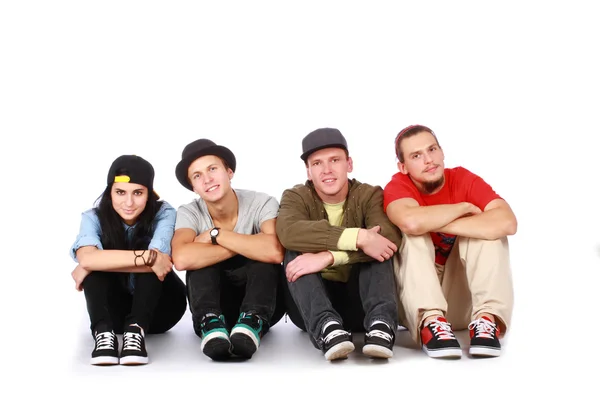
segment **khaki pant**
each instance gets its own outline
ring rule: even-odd
[[[482,313],[489,313],[494,315],[502,337],[510,325],[513,306],[513,288],[509,257],[508,242],[506,237],[496,240],[485,240],[462,237],[458,237],[444,267],[435,264],[434,246],[429,233],[424,235],[414,236],[404,234],[401,247],[394,259],[394,272],[398,286],[400,323],[407,327],[416,343],[420,343],[420,328],[424,319],[435,314],[443,314],[452,325],[454,330],[466,329],[471,321]]]

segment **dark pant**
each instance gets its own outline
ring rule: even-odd
[[[392,262],[390,260],[383,262],[374,261],[369,263],[353,264],[348,283],[324,280],[319,273],[305,275],[299,278],[294,282],[287,282],[287,288],[285,296],[288,314],[295,325],[308,332],[312,343],[318,349],[322,349],[321,334],[322,328],[328,321],[337,321],[343,324],[344,328],[351,331],[366,331],[375,320],[384,321],[394,329],[398,326],[398,314],[396,290]],[[284,267],[301,253],[287,251],[285,256]]]
[[[130,273],[107,272],[93,271],[84,279],[83,287],[91,323],[90,327],[93,335],[95,328],[113,330],[117,333],[122,333],[125,326],[136,323],[143,328],[145,333],[163,333],[175,326],[185,313],[186,307],[185,285],[175,272],[168,273],[162,283],[154,273],[139,273],[133,274],[135,288],[132,295],[128,286]]]
[[[281,282],[281,264],[269,264],[251,260],[239,254],[229,259],[208,267],[186,272],[187,292],[194,330],[201,337],[200,323],[205,313],[224,314],[227,327],[230,331],[237,321],[241,312],[254,312],[264,319],[263,335],[269,328],[279,321],[285,312]]]

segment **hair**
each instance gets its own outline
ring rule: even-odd
[[[131,241],[127,241],[127,236],[124,228],[122,219],[115,210],[112,205],[111,193],[113,184],[111,182],[98,199],[94,208],[100,223],[101,233],[100,237],[102,245],[104,249],[123,250],[147,249],[152,237],[155,227],[154,220],[163,203],[151,189],[148,194],[148,199],[144,209],[137,219]]]
[[[231,169],[231,168],[225,159],[218,156],[215,156],[220,159],[222,163],[226,170]]]
[[[412,125],[407,127],[400,131],[396,137],[395,142],[395,147],[396,155],[398,159],[401,163],[404,163],[404,157],[401,150],[401,142],[406,138],[417,135],[419,133],[424,132],[428,132],[433,135],[435,139],[438,146],[439,146],[438,140],[434,132],[429,128],[425,126],[421,125]]]
[[[341,147],[337,147],[333,146],[332,148],[338,148],[344,151],[345,155],[346,155],[346,159],[350,158],[349,157],[349,151],[345,148]],[[306,157],[305,165],[308,169],[308,160],[310,157],[314,152],[313,152]],[[322,150],[321,148],[320,150]]]

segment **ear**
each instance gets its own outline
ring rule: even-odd
[[[348,164],[348,168],[347,172],[350,173],[353,171],[353,161],[351,157],[348,157],[348,161],[347,159]]]
[[[402,174],[407,175],[408,173],[407,169],[404,163],[400,162],[398,162],[397,165],[398,169]]]
[[[232,169],[230,168],[227,169],[227,170],[229,178],[229,180],[232,180],[234,176],[234,173]]]
[[[307,179],[311,181],[312,181],[312,179],[310,169],[308,166],[308,164],[306,167]]]

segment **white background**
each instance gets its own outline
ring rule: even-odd
[[[597,148],[600,77],[598,14],[592,2],[508,1],[491,4],[480,1],[407,3],[387,2],[261,2],[7,1],[0,4],[0,110],[2,202],[1,362],[5,370],[2,389],[73,397],[146,396],[238,396],[314,398],[351,395],[491,397],[520,394],[590,395],[598,369],[598,274]],[[397,131],[413,123],[426,124],[437,133],[449,167],[461,165],[484,177],[512,206],[519,220],[519,231],[510,241],[515,293],[514,324],[500,359],[438,362],[417,351],[405,357],[401,347],[387,365],[352,364],[328,365],[305,338],[287,355],[285,334],[299,336],[288,324],[273,330],[272,338],[283,346],[276,366],[268,357],[229,367],[216,367],[199,354],[199,342],[188,336],[191,367],[173,360],[167,369],[157,360],[147,367],[102,369],[86,365],[91,347],[83,295],[73,289],[69,249],[78,231],[80,216],[103,191],[109,164],[120,154],[135,153],[149,160],[156,169],[155,189],[175,207],[195,197],[175,180],[174,169],[186,144],[203,136],[232,149],[239,163],[233,187],[260,190],[279,198],[283,190],[306,179],[300,155],[302,136],[319,127],[337,127],[346,137],[356,166],[352,178],[384,186],[396,169],[393,142]],[[190,334],[189,314],[170,338]],[[304,368],[298,368],[294,357],[305,354]]]

